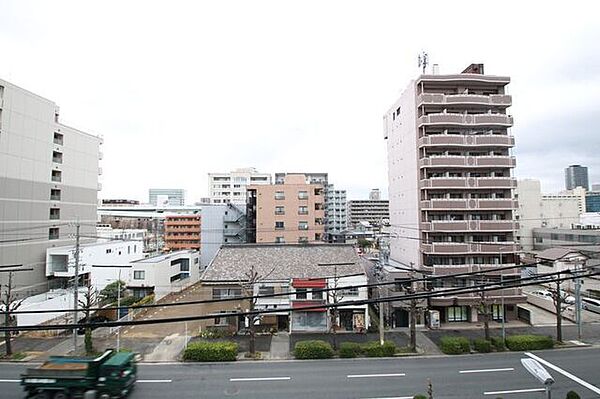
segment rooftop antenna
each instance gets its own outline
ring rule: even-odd
[[[429,64],[429,60],[428,55],[424,50],[421,55],[420,53],[418,56],[418,66],[423,68],[422,69],[423,74],[425,74],[427,65]]]

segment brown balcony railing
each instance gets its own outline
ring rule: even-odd
[[[509,177],[477,177],[479,178],[471,177],[442,177],[438,178],[434,178],[422,179],[420,182],[420,188],[516,188],[516,180]]]
[[[433,114],[425,115],[418,118],[418,125],[424,125],[422,124],[433,125],[491,125],[512,126],[513,122],[512,116],[503,114],[471,114],[449,113],[435,113]]]
[[[433,156],[419,159],[419,166],[422,167],[498,167],[509,167],[511,168],[516,166],[516,161],[514,156]]]
[[[460,135],[438,134],[421,137],[419,140],[419,146],[446,146],[453,145],[476,146],[492,146],[511,147],[515,144],[513,136],[493,134],[477,135]]]
[[[506,107],[510,106],[512,102],[512,98],[510,95],[498,94],[485,95],[469,94],[459,94],[447,95],[440,93],[423,93],[417,97],[417,105],[432,104],[438,104],[442,105],[447,104],[463,104],[486,105],[494,105]]]
[[[504,210],[516,209],[518,206],[518,201],[510,199],[432,199],[430,200],[425,200],[421,201],[421,209],[434,210],[471,210],[469,209],[478,210]]]

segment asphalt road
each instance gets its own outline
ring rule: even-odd
[[[493,353],[495,354],[445,357],[311,361],[241,362],[222,364],[140,364],[138,385],[130,398],[218,398],[229,397],[252,398],[411,398],[415,393],[426,393],[427,379],[431,378],[435,399],[446,398],[545,398],[545,393],[531,390],[540,389],[540,384],[521,366],[520,359],[528,356],[523,353]],[[600,348],[581,348],[575,349],[533,352],[533,355],[547,362],[546,367],[556,381],[552,393],[554,399],[565,398],[567,391],[574,390],[583,398],[600,398]],[[21,388],[15,381],[26,366],[22,364],[0,364],[0,398],[23,398]],[[568,378],[564,373],[570,373]]]

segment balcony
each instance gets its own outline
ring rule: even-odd
[[[432,113],[434,114],[425,115],[418,118],[418,126],[425,125],[457,125],[480,126],[504,126],[508,127],[513,125],[513,120],[512,116],[503,114],[472,114],[450,113]]]
[[[516,231],[519,227],[518,223],[510,220],[460,220],[456,221],[442,221],[420,222],[421,229],[426,231],[441,232],[451,232],[474,231]]]
[[[445,168],[452,167],[503,167],[514,168],[516,165],[516,160],[514,156],[442,156],[434,156],[422,158],[418,161],[421,168],[426,167],[441,167]]]
[[[447,95],[440,93],[425,93],[417,96],[417,106],[430,104],[437,105],[450,105],[454,104],[477,105],[488,105],[502,107],[506,108],[512,105],[512,98],[510,95],[498,94],[485,95],[469,94],[459,94]]]
[[[442,134],[435,134],[422,137],[418,140],[418,145],[421,146],[478,146],[503,147],[513,147],[515,143],[514,137],[506,135],[492,134],[466,135]]]
[[[520,271],[518,268],[510,269],[506,269],[502,271],[494,270],[502,266],[515,266],[515,263],[506,263],[502,264],[472,264],[450,265],[442,265],[436,264],[432,266],[426,266],[426,269],[433,273],[433,275],[440,276],[459,273],[470,272],[484,272],[492,276],[500,276],[500,274],[506,275],[520,275]]]
[[[436,177],[434,178],[422,179],[420,182],[420,188],[451,189],[458,189],[462,188],[471,189],[483,188],[506,189],[512,189],[516,188],[516,179],[505,177],[455,177]]]
[[[430,200],[424,200],[420,202],[422,210],[502,210],[518,209],[518,201],[510,199],[432,199]]]
[[[200,220],[180,220],[178,221],[168,220],[164,222],[164,226],[198,226],[199,229],[201,223]]]
[[[165,242],[176,241],[174,242],[185,240],[189,240],[198,241],[200,240],[200,236],[199,234],[193,235],[171,235],[167,233],[164,238]]]
[[[421,244],[420,248],[421,252],[429,254],[437,254],[441,255],[448,254],[448,255],[469,253],[489,253],[496,254],[501,250],[503,254],[506,253],[517,252],[519,248],[518,244],[507,242],[496,242],[466,243],[438,242],[427,244]]]

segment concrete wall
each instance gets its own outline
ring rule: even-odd
[[[390,258],[408,266],[412,261],[417,267],[421,266],[422,260],[419,254],[419,194],[419,183],[417,153],[416,104],[415,84],[412,80],[400,97],[384,116],[384,137],[387,138],[389,198],[389,207],[391,228],[390,249]],[[400,114],[394,117],[394,113],[400,107]]]

